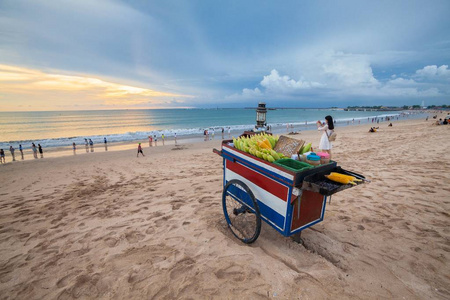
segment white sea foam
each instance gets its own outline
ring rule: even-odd
[[[74,141],[78,145],[84,145],[84,138],[91,139],[96,145],[103,144],[104,138],[107,138],[108,143],[123,142],[128,142],[140,140],[144,140],[151,136],[156,135],[159,139],[163,133],[166,138],[173,138],[176,132],[177,137],[202,136],[205,129],[210,131],[214,130],[217,136],[221,135],[222,127],[227,135],[229,127],[233,135],[239,134],[246,130],[251,130],[255,124],[228,125],[224,124],[211,126],[187,128],[141,131],[102,135],[98,134],[94,135],[64,137],[40,139],[26,139],[0,142],[0,148],[7,150],[11,144],[17,149],[20,143],[25,150],[31,148],[31,143],[40,144],[45,148],[54,147],[70,147]],[[288,124],[298,128],[294,130],[310,130],[315,128],[316,119],[310,119],[316,117],[323,117],[326,112],[304,111],[287,111],[271,118],[281,119],[286,113],[290,113],[289,118],[302,119],[306,121],[294,122],[268,122],[273,131],[279,133],[284,132]],[[396,117],[408,114],[403,112],[388,113],[380,115],[373,114],[362,116],[352,112],[351,117],[341,118],[344,113],[340,112],[340,116],[335,119],[338,126],[344,126],[354,120],[361,123],[370,122],[372,118],[377,118]],[[87,118],[80,121],[69,123],[68,128],[74,133],[74,126],[78,126],[82,131],[86,127],[90,132],[94,132],[102,126],[106,126],[97,119]],[[17,126],[14,122],[20,118],[12,116],[5,126],[10,128],[3,128],[3,132],[7,137],[8,132],[13,132]],[[122,124],[123,120],[119,120],[117,124],[110,120],[106,122],[109,132],[116,130],[117,126]],[[38,136],[42,127],[37,126],[29,127],[24,126],[22,133],[28,133],[29,130],[36,129],[34,136]],[[169,127],[173,126],[171,119],[159,118],[160,122],[159,127]],[[142,115],[137,122],[135,115],[131,119],[127,119],[126,122],[134,122],[141,125],[146,120]],[[219,113],[225,113],[228,119],[232,120],[234,113],[225,110]],[[49,132],[55,123],[50,123],[47,132]],[[202,125],[207,124],[208,120],[201,120]],[[25,118],[21,124],[25,124],[28,122]],[[14,138],[17,134],[8,134]],[[60,130],[61,134],[63,134],[65,130]],[[93,122],[88,125],[87,122]],[[309,116],[310,120],[306,120]],[[214,122],[213,118],[210,122]]]

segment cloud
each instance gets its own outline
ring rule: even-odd
[[[114,83],[119,77],[121,84],[139,89],[123,89],[105,86],[78,91],[78,95],[94,95],[99,102],[95,89],[102,90],[103,100],[120,103],[120,98],[129,97],[129,101],[159,101],[138,88],[151,87],[153,91],[195,95],[195,98],[184,98],[192,106],[230,105],[222,101],[235,98],[238,104],[243,102],[238,99],[282,98],[292,101],[304,98],[334,98],[346,105],[345,98],[350,97],[364,101],[385,91],[410,87],[416,88],[418,92],[436,87],[441,95],[447,95],[443,86],[433,86],[437,77],[442,84],[449,78],[439,74],[449,72],[440,65],[450,62],[449,1],[441,1],[432,5],[425,1],[415,1],[413,6],[406,0],[401,0],[395,5],[389,2],[329,1],[326,6],[316,1],[275,3],[271,2],[261,5],[260,1],[240,1],[231,6],[228,2],[194,1],[160,1],[157,6],[152,1],[90,0],[34,1],[0,1],[0,64],[23,67],[51,74],[51,70],[58,70],[56,75],[93,74],[79,77],[100,78],[105,82]],[[69,98],[76,99],[76,88],[91,84],[80,79],[57,77],[36,85],[40,92],[46,86],[55,102],[66,101],[67,92],[51,88],[55,81],[72,91]],[[405,80],[414,79],[415,82],[388,82],[390,74],[397,74]],[[10,83],[23,78],[31,74],[7,74]],[[0,97],[6,98],[5,92],[0,91]]]
[[[437,65],[430,65],[418,70],[417,70],[415,74],[417,78],[426,79],[430,79],[434,80],[439,79],[450,79],[450,69],[448,69],[448,65],[442,65],[438,68]]]
[[[372,69],[369,62],[367,60],[366,56],[349,54],[345,54],[340,52],[327,57],[327,61],[322,66],[322,74],[327,83],[333,86],[342,86],[342,85],[350,87],[355,86],[375,86],[379,84],[378,80],[374,77]]]
[[[388,86],[396,86],[400,87],[413,86],[417,86],[418,84],[419,83],[412,79],[407,79],[399,77],[400,78],[395,78],[391,80],[390,80],[385,84]]]
[[[446,64],[440,67],[434,66],[427,66],[410,75],[402,73],[402,76],[390,75],[388,80],[379,80],[374,76],[372,68],[365,55],[346,54],[341,52],[330,52],[316,57],[316,61],[311,61],[310,66],[315,64],[316,68],[309,69],[302,74],[302,79],[295,79],[287,75],[280,75],[280,71],[273,69],[269,75],[264,75],[257,88],[244,88],[241,94],[234,94],[231,98],[236,100],[240,98],[249,100],[262,98],[281,99],[290,99],[298,101],[305,100],[310,102],[312,96],[318,102],[328,99],[357,99],[364,101],[386,99],[390,101],[396,101],[414,98],[450,96],[450,89],[448,84],[440,84],[440,80],[449,78],[450,71]]]
[[[45,73],[37,70],[6,65],[0,65],[0,89],[2,98],[6,98],[10,101],[14,100],[16,108],[20,105],[33,104],[39,103],[41,105],[44,100],[51,99],[56,96],[62,98],[58,101],[69,103],[75,99],[78,106],[83,103],[95,103],[98,105],[124,105],[122,106],[141,104],[159,104],[166,103],[168,97],[178,99],[178,102],[172,100],[171,103],[179,103],[187,98],[192,98],[192,96],[172,93],[117,83],[89,76],[71,75],[49,73]],[[11,107],[11,102],[7,103],[3,103],[3,107]],[[29,96],[24,98],[23,95]]]
[[[278,71],[274,69],[271,71],[270,75],[264,76],[260,84],[263,87],[268,91],[275,93],[292,93],[301,90],[313,88],[317,88],[322,86],[322,84],[315,82],[309,82],[300,80],[296,81],[288,76],[284,75],[285,76],[280,76]]]

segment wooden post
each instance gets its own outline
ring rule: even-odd
[[[303,241],[301,237],[301,231],[292,235],[291,236],[292,240],[296,242],[296,243],[303,244]]]

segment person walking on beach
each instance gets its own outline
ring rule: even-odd
[[[2,149],[0,149],[0,163],[6,163],[4,150]]]
[[[222,126],[221,131],[222,135],[222,139],[224,139],[224,129]]]
[[[15,156],[14,151],[15,153],[15,148],[12,146],[10,146],[10,150],[12,157],[12,161],[15,161]]]
[[[141,143],[138,144],[137,154],[137,158],[139,156],[139,152],[140,154],[141,152],[142,156],[145,156],[143,153],[141,145]]]
[[[328,115],[328,116],[325,117],[325,123],[321,123],[320,121],[317,121],[317,126],[319,131],[323,131],[319,145],[319,149],[323,152],[326,152],[330,154],[330,160],[331,158],[331,153],[332,145],[330,141],[329,140],[329,136],[333,133],[334,127],[334,123],[332,117]]]
[[[21,144],[19,146],[19,150],[21,154],[21,160],[24,160],[23,148]]]
[[[154,135],[155,145],[156,147],[157,145],[157,135]]]
[[[72,145],[73,149],[73,154],[76,155],[76,144],[74,141]]]
[[[177,134],[175,131],[174,135],[174,139],[176,145],[177,143]]]
[[[149,142],[149,147],[152,147],[152,143],[153,139],[151,135],[148,136]]]
[[[40,154],[40,158],[44,158],[43,154],[43,150],[40,144],[38,144],[38,149]]]
[[[228,127],[228,138],[232,137],[231,136],[231,129],[232,128]]]
[[[87,139],[85,137],[84,141],[85,139],[85,145],[86,153],[90,152],[89,151],[89,144]]]
[[[94,144],[92,140],[90,138],[89,140],[90,152],[94,152]]]
[[[105,151],[108,151],[107,142],[106,136],[105,138],[104,136],[104,141]]]
[[[38,158],[37,155],[37,149],[34,143],[32,143],[32,149],[34,158],[37,159]]]
[[[162,135],[162,141],[164,147],[164,145],[165,137],[163,133]]]

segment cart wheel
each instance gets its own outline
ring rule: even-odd
[[[222,198],[224,215],[229,227],[234,235],[243,242],[249,244],[254,242],[259,236],[261,228],[261,218],[258,204],[253,194],[246,184],[239,180],[235,179],[231,180],[225,185]]]

